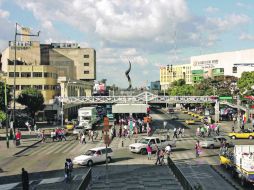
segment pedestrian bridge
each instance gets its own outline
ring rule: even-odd
[[[219,97],[215,96],[164,96],[156,95],[146,91],[139,94],[135,96],[91,96],[69,97],[58,97],[59,101],[64,103],[65,104],[147,104],[166,103],[170,104],[179,103],[216,103]]]

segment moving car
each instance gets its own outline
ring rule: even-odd
[[[239,138],[240,140],[241,138],[248,139],[253,139],[254,137],[254,132],[252,130],[248,129],[244,129],[243,131],[236,132],[232,132],[227,135],[233,139]]]
[[[203,139],[205,140],[200,141],[200,146],[204,148],[209,148],[214,149],[212,148],[217,148],[221,147],[221,143],[224,141],[226,141],[226,144],[227,142],[229,147],[233,147],[235,145],[226,138],[222,136],[217,136],[213,138]]]
[[[145,154],[147,154],[147,152],[146,148],[149,143],[153,151],[155,151],[155,145],[159,146],[157,147],[163,149],[168,145],[170,145],[172,147],[176,147],[176,141],[166,141],[165,139],[161,139],[158,137],[146,137],[141,139],[140,139],[138,143],[136,143],[129,145],[129,150],[134,153],[140,153],[144,155]]]
[[[86,129],[82,126],[75,126],[73,132],[74,135],[76,135],[80,133],[80,132],[84,132],[85,130]]]
[[[195,120],[186,120],[185,122],[187,125],[194,124],[195,124]]]
[[[94,164],[97,163],[106,162],[106,159],[108,163],[112,161],[113,153],[112,149],[108,147],[107,149],[105,148],[107,147],[98,147],[96,148],[90,149],[85,153],[81,155],[74,158],[73,161],[74,164],[82,165],[86,165],[90,167]],[[107,151],[107,159],[106,156],[106,152]]]

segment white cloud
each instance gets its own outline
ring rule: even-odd
[[[222,31],[230,29],[237,26],[246,24],[250,23],[251,19],[250,17],[244,14],[231,14],[229,15],[228,15],[224,18],[218,18],[220,17],[214,18],[208,17],[207,20],[208,23],[215,26],[216,27],[215,30],[220,30]]]
[[[236,5],[237,6],[241,8],[247,9],[251,9],[253,6],[250,4],[239,2],[237,2]]]
[[[0,18],[5,18],[9,17],[10,13],[7,11],[0,9]]]
[[[243,33],[242,33],[239,38],[240,40],[253,41],[254,41],[254,35]]]
[[[220,10],[219,9],[215,7],[210,6],[208,7],[204,10],[208,13],[216,13]]]

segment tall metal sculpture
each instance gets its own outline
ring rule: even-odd
[[[129,83],[129,87],[126,89],[129,90],[132,88],[131,79],[129,75],[129,73],[131,70],[131,63],[129,60],[129,67],[127,71],[126,70],[125,74],[127,78]]]

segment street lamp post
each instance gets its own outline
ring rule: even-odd
[[[13,133],[15,133],[15,120],[16,104],[16,64],[17,45],[16,47],[17,41],[17,36],[35,36],[39,37],[40,31],[37,32],[37,34],[28,34],[18,33],[18,25],[20,26],[17,22],[15,25],[15,31],[14,48],[14,74],[13,91]]]
[[[5,98],[5,104],[6,118],[6,144],[8,149],[9,147],[9,142],[8,127],[8,119],[9,121],[8,116],[8,110],[7,95],[6,80],[5,78],[4,88]]]

